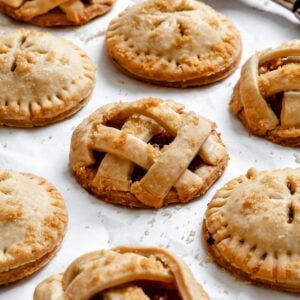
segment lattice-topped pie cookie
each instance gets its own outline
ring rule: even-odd
[[[57,250],[62,241],[66,230],[67,220],[67,211],[63,199],[56,189],[48,182],[42,178],[29,174],[0,170],[0,250],[1,254],[0,259],[0,285],[7,284],[25,277],[38,270],[50,260]]]
[[[238,116],[247,127],[251,133],[268,138],[274,142],[291,146],[300,146],[300,44],[300,40],[294,40],[280,46],[278,49],[271,49],[254,54],[244,65],[241,73],[241,77],[235,88],[230,106],[233,113]]]
[[[288,291],[300,292],[300,233],[299,229],[300,223],[300,168],[294,169],[287,169],[267,171],[258,171],[250,168],[246,176],[241,176],[231,181],[218,191],[208,206],[203,225],[204,238],[207,243],[208,249],[217,263],[229,270],[234,274],[242,276],[254,282],[266,284],[272,287]]]
[[[0,37],[0,125],[16,126],[21,127],[41,126],[62,120],[78,111],[86,102],[94,86],[95,74],[95,70],[91,61],[88,57],[81,49],[69,42],[48,33],[24,30],[20,30],[13,33],[6,34]]]
[[[214,82],[224,78],[234,71],[240,59],[241,51],[241,39],[239,33],[232,23],[224,16],[203,3],[195,0],[146,0],[127,9],[111,22],[107,32],[106,43],[108,53],[125,72],[134,77],[148,82],[167,86],[182,87],[202,85]]]
[[[184,112],[182,105],[171,101],[165,101],[149,98],[130,103],[117,103],[104,106],[99,109],[77,127],[72,137],[70,156],[70,164],[77,180],[87,190],[106,201],[130,206],[158,208],[171,203],[184,203],[203,194],[223,172],[227,164],[228,155],[219,135],[215,130],[216,125],[210,121],[193,113]]]
[[[206,293],[195,279],[187,266],[182,260],[161,248],[153,247],[132,247],[123,246],[110,250],[102,250],[89,253],[82,256],[75,260],[67,269],[64,273],[50,277],[38,285],[34,294],[34,300],[43,300],[48,299],[67,300],[65,299],[76,300],[100,299],[107,300],[154,300],[158,299],[171,300],[207,300],[208,297]]]
[[[58,26],[81,25],[86,23],[93,19],[106,13],[111,10],[115,0],[0,0],[0,9],[5,13],[18,21],[22,21],[40,26]]]

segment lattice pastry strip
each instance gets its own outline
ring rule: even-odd
[[[235,88],[231,104],[232,111],[239,116],[249,129],[253,133],[261,136],[265,136],[276,142],[288,144],[296,146],[300,144],[300,117],[295,113],[300,102],[300,40],[294,40],[281,46],[277,49],[267,51],[255,54],[247,61],[242,70],[240,80]]]
[[[12,7],[16,8],[20,6],[24,3],[25,0],[2,0],[0,1]]]
[[[148,295],[154,294],[154,297],[163,297],[167,299],[200,300],[208,298],[205,292],[202,288],[195,280],[192,274],[183,261],[164,250],[160,248],[119,247],[112,250],[102,250],[86,254],[80,257],[72,263],[62,275],[56,275],[51,277],[43,282],[35,289],[34,300],[49,299],[55,295],[60,300],[68,299],[79,300],[90,299],[94,296],[99,296],[103,299],[123,299],[137,300],[151,299]]]
[[[130,179],[134,168],[134,164],[130,160],[119,158],[119,157],[108,152],[102,160],[97,173],[92,183],[93,187],[101,186],[103,182],[105,187],[105,183],[112,184],[116,188],[122,191],[130,191]],[[122,132],[133,135],[139,139],[147,143],[151,138],[161,132],[163,129],[150,119],[146,120],[138,117],[132,117],[126,122],[122,128]]]
[[[97,0],[99,1],[92,0],[88,1],[76,0],[30,0],[32,1],[24,0],[0,0],[0,4],[5,12],[17,19],[34,23],[41,26],[70,25],[79,25],[87,22],[98,15],[101,15],[110,10],[115,0]]]
[[[121,198],[117,203],[138,206],[160,207],[170,202],[186,202],[199,195],[210,186],[215,179],[221,174],[227,160],[227,152],[218,135],[214,130],[215,125],[209,121],[192,113],[188,114],[179,109],[172,103],[150,98],[130,103],[111,105],[102,108],[81,124],[75,131],[73,135],[70,156],[71,167],[80,183],[97,195],[106,199],[110,197]],[[160,149],[150,143],[152,139],[164,134],[168,135],[174,140],[169,144],[164,142]],[[136,179],[135,178],[134,164],[148,172]],[[94,151],[107,153],[97,167]],[[194,170],[189,170],[190,163],[198,156],[200,161],[196,165]],[[105,123],[124,123],[121,131]],[[98,170],[90,175],[90,168]]]
[[[176,110],[176,105],[174,108],[174,104],[169,102],[164,103],[162,100],[158,106],[158,101],[151,101],[151,99],[148,101],[137,101],[129,105],[123,107],[118,114],[114,117],[122,120],[127,118],[134,114],[141,114],[153,119],[157,122],[169,132],[174,136],[175,136],[181,127],[185,119]],[[201,147],[199,151],[199,155],[203,158],[206,163],[214,165],[218,163],[223,159],[225,150],[224,146],[216,141],[210,134],[207,138],[203,143],[203,147]],[[199,117],[204,124],[209,121],[203,117]],[[215,124],[211,124],[213,130],[214,125]],[[211,147],[214,147],[213,152]]]
[[[68,2],[68,0],[33,0],[31,1],[25,1],[22,6],[18,11],[18,14],[25,20],[29,20],[39,15],[42,15],[46,13],[65,2]]]
[[[147,205],[152,205],[155,207],[161,207],[163,203],[163,200],[174,184],[180,198],[185,195],[187,189],[189,192],[194,186],[196,184],[201,187],[203,181],[187,169],[189,165],[208,136],[212,129],[211,124],[203,122],[203,124],[194,114],[189,114],[186,118],[175,139],[159,157],[149,169],[147,173],[139,182],[135,182],[132,187],[132,191],[141,202]],[[168,168],[171,161],[176,161],[172,168]],[[194,183],[192,180],[187,180],[187,178],[194,179]]]
[[[291,91],[289,92],[285,92],[282,104],[281,119],[281,126],[283,129],[296,128],[300,128],[300,120],[299,116],[300,108],[300,92],[297,92]]]
[[[142,203],[148,206],[160,207],[164,198],[174,184],[177,188],[178,193],[184,195],[186,190],[190,190],[197,183],[201,186],[202,180],[186,169],[196,154],[199,148],[207,137],[211,130],[210,124],[203,124],[208,126],[204,129],[201,125],[198,118],[194,127],[195,120],[194,116],[187,117],[187,124],[184,123],[175,140],[166,150],[163,154],[159,155],[156,149],[138,139],[131,136],[124,137],[124,144],[114,148],[122,139],[123,133],[115,129],[104,127],[98,130],[96,139],[93,143],[96,150],[110,152],[135,162],[138,165],[149,170],[143,179],[139,182],[134,183],[131,190]],[[172,169],[168,168],[170,161],[177,161],[176,165]],[[160,157],[155,161],[155,155]],[[177,178],[182,174],[183,179]],[[143,188],[144,185],[148,189]]]
[[[65,12],[67,19],[76,23],[80,23],[84,18],[84,4],[79,0],[71,0],[63,3],[59,6],[62,11]]]

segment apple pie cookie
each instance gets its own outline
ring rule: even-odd
[[[223,79],[235,70],[240,59],[241,51],[241,41],[240,34],[231,22],[224,16],[203,3],[195,0],[148,0],[130,7],[113,20],[108,29],[106,39],[106,46],[109,54],[126,73],[138,79],[155,84],[174,87],[183,87],[205,85]]]
[[[63,199],[56,189],[48,182],[42,178],[29,174],[0,170],[0,249],[1,253],[0,264],[0,285],[7,284],[28,276],[39,269],[49,261],[55,253],[60,245],[65,234],[67,223],[67,211]]]
[[[241,176],[231,181],[218,191],[208,206],[203,225],[204,238],[210,253],[217,263],[234,274],[245,278],[255,283],[261,283],[276,288],[293,292],[300,292],[300,235],[299,231],[300,219],[300,168],[295,169],[287,168],[286,169],[267,171],[258,171],[251,168],[245,176]]]
[[[300,40],[293,40],[282,45],[276,49],[271,49],[254,54],[244,65],[241,73],[241,77],[234,90],[233,96],[230,105],[232,112],[239,117],[252,134],[268,138],[273,142],[296,147],[300,146],[300,116],[299,112],[300,108]]]
[[[23,127],[41,126],[55,122],[64,119],[78,111],[86,102],[93,89],[95,77],[95,70],[91,61],[88,57],[81,49],[69,42],[48,33],[24,30],[18,31],[0,36],[0,125]]]
[[[97,17],[102,15],[110,11],[115,1],[116,0],[0,0],[0,8],[4,13],[17,20],[41,26],[59,26],[82,25]]]
[[[104,106],[99,109],[77,127],[72,136],[70,159],[71,168],[78,182],[86,189],[103,200],[113,203],[136,207],[153,207],[158,208],[171,203],[184,203],[205,193],[208,188],[221,176],[227,164],[228,155],[219,135],[215,130],[216,125],[212,122],[193,113],[184,112],[184,106],[172,101],[164,101],[153,98],[148,98],[130,103],[117,103]]]
[[[187,265],[180,259],[172,254],[161,248],[153,247],[134,247],[123,246],[110,250],[102,250],[89,253],[82,256],[75,260],[67,269],[64,273],[52,276],[39,284],[35,290],[34,296],[34,300],[56,299],[63,300],[69,299],[72,300],[79,299],[84,300],[93,299],[116,300],[153,300],[157,299],[174,300],[209,300],[207,294],[193,276]]]

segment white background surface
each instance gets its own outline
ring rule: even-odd
[[[261,169],[279,168],[288,166],[297,167],[300,162],[300,151],[279,146],[260,138],[250,136],[242,124],[229,113],[228,105],[233,87],[239,76],[240,68],[231,76],[222,82],[202,88],[182,89],[163,88],[142,83],[129,78],[118,71],[107,56],[104,47],[104,36],[108,23],[113,18],[128,5],[138,1],[118,0],[112,12],[80,28],[50,29],[54,34],[61,35],[79,45],[89,54],[97,68],[97,78],[96,87],[88,104],[79,113],[67,120],[47,127],[33,130],[0,128],[0,168],[29,172],[45,177],[57,187],[64,197],[68,207],[70,221],[68,231],[62,247],[53,260],[44,268],[27,279],[0,289],[0,300],[31,299],[35,287],[39,282],[52,274],[62,272],[73,259],[88,251],[124,244],[153,245],[163,246],[180,256],[188,263],[197,278],[212,299],[298,299],[298,295],[287,294],[258,287],[236,279],[208,261],[201,240],[200,229],[206,206],[217,189],[224,185],[227,181],[244,173],[252,166]],[[205,196],[187,205],[167,207],[158,211],[152,210],[134,210],[106,204],[91,196],[77,184],[69,171],[68,158],[70,139],[72,131],[81,121],[101,105],[121,100],[131,101],[148,96],[155,96],[165,99],[172,99],[185,104],[189,110],[193,110],[217,122],[218,126],[231,157],[229,165],[224,175],[210,190]],[[241,31],[244,49],[242,62],[257,50],[279,45],[283,42],[300,36],[300,24],[281,8],[268,1],[211,0],[206,2],[229,17]],[[15,23],[0,15],[0,33],[14,30],[21,27],[31,27],[20,23]]]

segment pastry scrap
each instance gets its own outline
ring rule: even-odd
[[[183,87],[205,85],[223,79],[235,70],[240,59],[241,53],[241,41],[240,34],[231,22],[224,16],[203,3],[195,0],[147,0],[128,8],[115,19],[111,23],[108,29],[106,39],[106,46],[109,54],[126,73],[138,79],[155,84],[174,87]]]
[[[233,96],[230,105],[232,112],[238,116],[251,133],[264,137],[276,143],[291,146],[300,147],[300,116],[299,112],[300,106],[300,40],[293,40],[282,45],[278,48],[268,50],[254,54],[244,65],[241,73],[241,77],[234,90]]]
[[[4,170],[0,170],[0,249],[1,253],[0,262],[0,286],[23,278],[35,272],[47,263],[59,248],[65,233],[68,219],[65,205],[63,199],[57,190],[48,182],[44,179],[31,174],[19,173]]]
[[[68,117],[76,112],[84,106],[93,89],[95,78],[95,70],[91,61],[88,57],[80,48],[65,40],[47,33],[25,30],[21,30],[0,36],[0,125],[24,127],[42,126],[62,120]]]
[[[172,101],[165,101],[154,98],[148,98],[129,103],[118,103],[106,105],[100,108],[77,127],[73,133],[70,154],[70,166],[77,180],[84,188],[104,201],[134,207],[151,207],[158,208],[171,203],[185,203],[205,193],[214,182],[221,176],[228,162],[228,155],[219,135],[215,130],[216,124],[193,113],[184,112],[184,106]]]
[[[4,13],[17,20],[41,26],[73,26],[86,24],[91,20],[110,11],[115,1],[116,0],[0,0],[0,8]]]
[[[209,299],[206,293],[195,279],[188,267],[182,260],[163,249],[155,247],[132,247],[122,246],[111,250],[101,250],[89,253],[82,256],[75,260],[67,269],[64,273],[52,276],[41,283],[36,287],[34,295],[34,300],[39,300],[52,299],[63,300],[67,299],[74,300],[78,299],[83,300],[93,299],[116,300],[153,300],[157,299],[172,300],[204,300]]]
[[[208,206],[203,225],[204,238],[209,252],[217,263],[234,274],[245,278],[255,283],[261,283],[277,289],[293,292],[300,292],[300,235],[299,231],[300,221],[300,201],[300,168],[295,169],[287,168],[286,169],[267,171],[258,171],[251,168],[245,176],[241,176],[231,181],[218,191]]]

